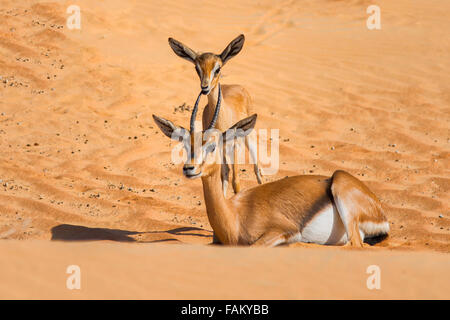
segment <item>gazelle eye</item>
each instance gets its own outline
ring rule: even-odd
[[[215,72],[216,77],[220,72],[221,68],[219,67],[218,67]]]
[[[206,153],[210,153],[215,151],[216,145],[215,143],[210,143],[212,144],[207,145],[205,152],[206,150]]]

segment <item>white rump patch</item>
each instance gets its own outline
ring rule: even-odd
[[[304,227],[301,233],[301,241],[306,242],[329,245],[344,245],[347,241],[347,235],[346,230],[339,214],[335,206],[329,205],[315,215],[311,221]]]

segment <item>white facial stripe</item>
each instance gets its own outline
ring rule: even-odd
[[[216,63],[212,71],[212,74],[215,74],[216,70],[220,67],[219,62],[216,62]]]
[[[190,142],[186,140],[184,140],[183,143],[183,147],[187,153],[188,154],[190,154]]]
[[[206,157],[208,153],[212,152],[215,148],[214,144],[215,144],[214,142],[210,142],[206,144],[202,147],[203,158],[205,158]]]
[[[210,74],[209,81],[209,83],[211,83],[213,78],[214,78],[215,73],[218,68],[220,67],[219,62],[216,62],[216,63]]]
[[[220,66],[219,62],[216,62],[216,64],[213,70],[212,74],[215,75],[215,74],[218,68],[219,70]]]
[[[202,77],[202,69],[198,63],[197,62],[196,66],[199,72],[199,75],[201,79]]]
[[[216,163],[217,157],[216,159],[215,153],[216,155],[216,144],[213,142],[209,144],[205,151],[205,153],[204,160],[206,164],[211,164]],[[208,155],[211,155],[209,158]]]

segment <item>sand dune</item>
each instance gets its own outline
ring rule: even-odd
[[[239,248],[192,245],[134,244],[97,242],[93,243],[70,243],[35,241],[2,241],[0,245],[2,271],[0,275],[0,298],[53,299],[448,299],[450,280],[445,275],[449,270],[450,262],[447,256],[438,253],[420,252],[388,252],[373,249],[352,251],[339,248],[323,247],[308,248],[302,251],[290,248]],[[367,280],[371,273],[367,273],[367,268],[373,264],[380,268],[380,289],[368,290]],[[80,267],[80,289],[68,290],[67,279],[72,275],[66,269],[74,264]]]
[[[441,14],[450,8],[446,0],[396,1],[375,1],[382,9],[382,30],[370,31],[366,28],[366,8],[374,1],[260,1],[256,2],[174,1],[76,1],[82,11],[82,30],[68,30],[66,9],[72,1],[22,1],[4,0],[0,6],[0,145],[0,238],[11,240],[106,240],[124,242],[208,244],[213,238],[205,212],[200,181],[188,181],[181,176],[181,167],[170,163],[171,142],[154,125],[151,115],[156,114],[187,126],[190,113],[176,108],[184,103],[191,107],[199,90],[199,82],[192,65],[174,55],[166,42],[169,35],[199,50],[219,52],[238,34],[244,33],[247,39],[243,51],[223,68],[223,83],[244,84],[252,96],[260,128],[280,128],[280,170],[275,176],[265,177],[268,182],[289,175],[312,173],[330,175],[337,169],[344,169],[361,179],[378,195],[386,209],[392,230],[389,238],[376,246],[384,253],[392,250],[435,251],[427,257],[447,260],[450,249],[450,75],[450,41],[447,34],[450,21]],[[240,175],[245,188],[256,184],[250,166],[243,166]],[[24,254],[30,253],[23,243],[7,242],[1,244],[0,251],[11,252],[7,244],[24,247]],[[308,246],[294,246],[293,251],[308,254]],[[132,247],[120,246],[121,253]],[[228,251],[239,256],[242,251]]]

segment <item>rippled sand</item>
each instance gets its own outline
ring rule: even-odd
[[[199,91],[199,82],[192,65],[174,55],[166,41],[170,35],[197,50],[219,52],[239,33],[247,35],[244,50],[223,68],[223,83],[243,84],[251,94],[258,117],[258,128],[280,128],[280,169],[276,176],[264,177],[268,181],[296,174],[331,174],[338,169],[346,170],[365,182],[379,197],[386,209],[391,226],[390,237],[367,251],[390,257],[392,249],[407,250],[412,256],[403,261],[420,261],[422,251],[434,251],[428,257],[438,259],[432,266],[442,266],[439,259],[448,260],[450,249],[450,41],[448,34],[450,22],[443,13],[450,10],[448,0],[380,1],[382,30],[370,32],[366,27],[366,9],[373,1],[277,1],[265,0],[256,2],[174,1],[76,1],[82,11],[82,30],[68,30],[66,24],[68,1],[43,2],[3,0],[0,6],[0,132],[0,238],[12,240],[111,240],[121,253],[130,246],[119,245],[115,242],[208,244],[213,238],[205,211],[200,180],[183,179],[180,166],[171,164],[170,153],[174,143],[162,135],[150,116],[155,113],[187,127],[190,113],[176,108],[185,103],[191,107]],[[312,255],[319,261],[333,251],[315,255],[316,246],[294,245],[283,250],[293,256]],[[256,185],[251,166],[243,166],[240,173],[244,188]],[[24,255],[30,253],[25,242],[6,241],[0,245],[0,255],[19,245]],[[49,255],[64,249],[49,242],[37,242],[41,251],[47,243]],[[225,255],[248,255],[241,249],[227,249]],[[195,247],[200,255],[205,256],[213,247]],[[174,254],[192,248],[188,245],[174,248]],[[82,248],[100,249],[89,241]],[[351,255],[352,251],[335,249],[340,254]],[[301,294],[286,297],[307,297]]]

